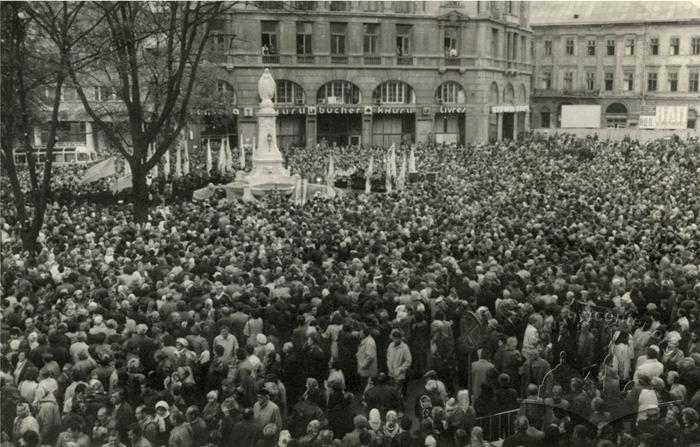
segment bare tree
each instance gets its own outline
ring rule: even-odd
[[[53,151],[55,145],[61,99],[61,90],[68,76],[67,61],[71,48],[82,36],[71,32],[72,25],[81,12],[81,4],[60,4],[47,16],[34,10],[32,4],[23,2],[3,2],[1,6],[2,34],[2,101],[0,105],[2,128],[0,156],[3,168],[10,181],[17,218],[21,226],[20,234],[24,248],[31,252],[37,252],[37,239],[43,224],[47,203],[51,195]],[[41,172],[35,156],[35,149],[32,144],[33,127],[48,123],[48,137],[45,148],[45,160]],[[39,21],[52,23],[55,31],[55,39],[47,40],[41,38]],[[14,150],[21,148],[26,155],[26,171],[15,163]],[[53,94],[43,103],[44,89],[51,85]]]
[[[196,76],[210,33],[212,21],[225,11],[224,2],[154,2],[121,1],[117,2],[94,2],[90,4],[84,20],[77,24],[82,31],[91,27],[96,19],[105,17],[101,25],[90,29],[90,37],[72,51],[69,66],[69,76],[88,115],[98,128],[102,130],[109,144],[123,156],[130,166],[132,175],[132,196],[136,221],[143,221],[147,218],[148,204],[147,174],[174,144],[186,122],[190,97],[196,82]],[[95,101],[92,95],[93,87],[101,85],[113,90],[118,100],[118,106]],[[148,149],[151,144],[156,149],[149,158]],[[56,5],[46,2],[44,8],[55,9]]]

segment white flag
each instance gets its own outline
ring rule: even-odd
[[[397,179],[397,189],[399,190],[403,190],[405,185],[406,180],[407,162],[405,154],[406,153],[402,154],[402,160],[399,175]]]
[[[225,144],[225,140],[222,138],[220,141],[220,146],[217,166],[218,170],[221,175],[224,175],[226,171],[226,163]]]
[[[230,144],[230,140],[228,134],[226,137],[226,145],[225,149],[226,153],[226,167],[227,171],[232,172],[234,171],[233,163],[233,159]]]
[[[186,175],[190,174],[190,164],[188,144],[186,140],[184,143],[183,154],[183,164],[182,171],[183,169],[183,174]]]
[[[396,156],[395,148],[395,144],[392,144],[390,151],[390,161],[389,159],[390,167],[390,171],[391,177],[395,179],[397,177]]]
[[[409,168],[408,172],[411,173],[416,173],[417,171],[416,166],[415,149],[415,145],[412,145],[411,148],[409,160]]]
[[[164,175],[167,179],[170,175],[170,151],[169,149],[165,152],[164,157],[164,165],[163,167]]]
[[[370,194],[371,192],[371,179],[373,172],[374,167],[373,164],[373,156],[371,156],[367,170],[365,174],[366,179],[365,186],[365,194]]]
[[[182,142],[180,141],[177,146],[176,155],[174,174],[174,178],[180,178],[182,175],[182,153],[181,155],[182,147]]]
[[[385,155],[385,181],[386,193],[391,193],[392,191],[392,181],[391,174],[390,161],[390,157]]]
[[[212,158],[211,144],[211,140],[209,138],[207,142],[206,165],[207,175],[210,175],[213,167]]]

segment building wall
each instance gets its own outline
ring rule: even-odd
[[[536,63],[533,75],[532,118],[534,127],[542,127],[541,112],[551,113],[551,127],[556,127],[559,119],[558,115],[562,104],[601,104],[601,128],[606,126],[605,112],[608,106],[615,103],[623,104],[628,110],[627,126],[633,127],[637,125],[640,114],[653,114],[653,106],[688,105],[691,110],[700,112],[700,93],[688,90],[691,73],[700,73],[700,51],[693,55],[692,38],[700,38],[700,21],[686,21],[680,16],[677,22],[667,23],[641,22],[574,26],[570,25],[556,25],[534,26]],[[624,75],[628,71],[634,73],[634,86],[630,92],[623,89]],[[606,72],[614,73],[613,91],[605,91],[604,78]],[[669,73],[678,73],[678,87],[676,92],[669,91]],[[649,91],[647,84],[649,73],[657,73],[657,91]],[[670,53],[671,38],[680,38],[680,52],[677,56]],[[595,73],[595,85],[593,91],[586,87],[586,72]],[[575,52],[573,56],[565,54],[567,39],[574,39]],[[566,71],[573,72],[573,86],[568,89],[564,82],[564,75]],[[551,72],[551,88],[545,89],[542,81],[544,72]],[[607,40],[615,40],[615,56],[607,56]],[[626,40],[634,40],[634,55],[626,55]],[[658,55],[651,54],[651,38],[658,38]],[[589,56],[587,45],[589,40],[595,41],[595,56]],[[545,41],[551,41],[552,55],[545,54]]]
[[[385,81],[402,81],[410,85],[415,93],[415,104],[410,105],[415,117],[415,142],[434,138],[435,116],[450,108],[451,114],[463,116],[461,141],[487,141],[490,106],[507,103],[527,105],[530,94],[532,59],[530,49],[533,36],[528,26],[529,3],[523,2],[419,2],[346,2],[347,11],[331,11],[331,2],[316,2],[314,11],[296,11],[292,2],[287,2],[279,9],[274,9],[275,5],[261,4],[265,9],[257,8],[253,2],[237,4],[224,30],[236,36],[226,42],[233,42],[223,53],[210,55],[209,59],[218,69],[218,76],[232,85],[236,93],[240,132],[246,139],[254,135],[254,117],[239,112],[247,108],[256,108],[258,103],[257,82],[264,67],[270,68],[275,80],[290,80],[300,85],[305,93],[305,108],[318,105],[317,93],[325,83],[336,80],[350,81],[360,87],[362,99],[359,106],[373,108],[372,113],[363,113],[362,142],[372,142],[373,120],[382,119],[371,96],[375,89]],[[465,92],[465,104],[439,104],[435,97],[437,88],[445,81],[459,82]],[[330,23],[346,23],[345,54],[348,63],[339,63],[331,54]],[[364,24],[380,25],[378,52],[372,55],[380,64],[368,64],[363,52]],[[412,25],[409,65],[400,65],[396,48],[397,25]],[[313,55],[298,58],[296,45],[297,25],[301,22],[311,22]],[[264,21],[277,23],[276,30],[278,45],[273,54],[264,55],[262,45],[262,25]],[[448,57],[444,49],[445,28],[458,28],[457,57]],[[305,133],[307,144],[315,144],[317,140],[315,129],[318,118],[307,115]],[[506,34],[517,38],[517,51],[508,53]],[[493,102],[489,94],[492,82],[498,86],[498,102]],[[512,98],[503,98],[509,82],[516,93]],[[493,29],[498,30],[498,42],[492,42]]]

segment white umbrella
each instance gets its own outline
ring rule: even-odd
[[[366,179],[365,186],[365,194],[370,194],[371,192],[371,177],[373,173],[374,166],[373,165],[373,156],[371,156],[370,159],[368,167],[365,174]]]
[[[415,173],[417,172],[416,165],[415,150],[415,146],[413,145],[412,144],[411,148],[409,160],[409,168],[408,172],[411,173]]]
[[[180,178],[182,175],[182,142],[180,141],[177,146],[176,155],[175,167],[174,172],[174,178]]]
[[[208,175],[210,174],[213,167],[212,158],[211,144],[211,140],[208,139],[207,142],[206,164],[207,174]]]

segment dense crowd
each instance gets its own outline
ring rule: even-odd
[[[696,143],[676,139],[652,142],[581,140],[565,134],[491,145],[418,147],[418,171],[440,171],[436,183],[417,181],[400,193],[312,198],[305,206],[293,206],[286,197],[271,195],[254,203],[175,200],[152,207],[147,223],[136,223],[129,206],[71,199],[90,187],[71,185],[47,212],[39,254],[24,254],[7,194],[2,211],[2,317],[0,371],[2,445],[75,447],[394,446],[574,446],[579,447],[700,445],[700,271],[700,152]],[[295,150],[289,165],[320,168],[325,148]],[[337,151],[337,165],[366,169],[367,156]]]

